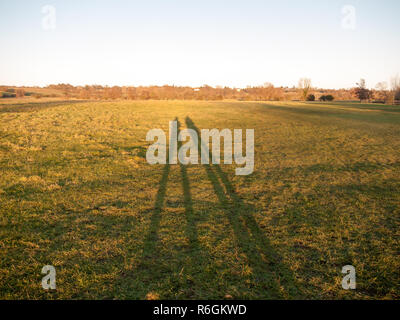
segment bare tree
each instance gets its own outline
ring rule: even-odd
[[[393,99],[396,100],[400,100],[400,77],[399,75],[395,75],[397,76],[392,77],[391,82],[391,90],[393,95]]]
[[[390,88],[389,89],[387,85],[386,88],[386,101],[385,99],[386,104],[393,105],[395,104],[395,100],[400,100],[400,79],[399,75],[397,75],[391,78]]]
[[[399,75],[395,75],[397,76],[392,77],[391,82],[391,86],[393,90],[400,89],[400,77]]]
[[[137,92],[136,88],[132,87],[128,87],[127,90],[127,95],[128,99],[133,100],[135,100],[137,96]]]
[[[378,82],[376,86],[376,98],[381,101],[384,101],[386,104],[388,100],[388,94],[387,89],[388,87],[386,82]]]
[[[311,79],[306,78],[302,78],[299,80],[298,87],[300,89],[303,100],[306,100],[309,92],[311,89]]]
[[[118,86],[114,86],[110,89],[110,93],[111,99],[115,100],[116,99],[120,99],[122,96],[122,88]]]
[[[22,89],[17,89],[16,92],[16,96],[17,98],[21,98],[25,96],[25,91]]]

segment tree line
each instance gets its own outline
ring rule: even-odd
[[[77,87],[67,84],[51,85],[47,87],[61,92],[64,97],[69,98],[111,100],[119,99],[138,100],[221,100],[260,101],[274,101],[307,100],[308,93],[304,96],[304,90],[300,87],[276,87],[269,82],[259,86],[250,86],[241,89],[237,88],[223,87],[212,87],[208,85],[204,85],[196,88],[185,86],[172,86],[168,85],[160,86],[149,86],[125,87],[115,86],[111,87],[96,85],[89,85]],[[330,89],[320,89],[312,88],[310,82],[310,86],[306,90],[322,101],[328,101],[331,96],[338,100],[349,100],[354,99],[349,89],[332,90]]]
[[[35,92],[35,88],[10,88],[6,86],[0,86],[0,97],[9,98],[20,98],[26,96],[33,96],[37,98],[46,97],[61,97],[69,99],[112,100],[120,99],[137,100],[223,100],[230,99],[244,101],[294,101],[298,100],[307,101],[315,101],[352,100],[357,99],[363,101],[394,104],[396,100],[400,100],[400,77],[397,76],[391,79],[390,86],[385,82],[381,82],[376,85],[375,89],[368,89],[365,80],[361,79],[353,89],[320,89],[312,87],[311,79],[305,78],[300,79],[297,87],[276,87],[269,83],[259,86],[248,87],[242,89],[226,87],[213,87],[206,85],[195,88],[187,86],[172,86],[168,85],[160,86],[140,86],[136,87],[116,86],[111,87],[98,85],[75,86],[63,83],[50,85],[44,88],[47,93]]]
[[[284,88],[277,88],[270,84],[256,87],[250,87],[243,89],[239,89],[227,87],[213,87],[206,85],[196,88],[185,86],[169,86],[171,85],[157,86],[121,87],[117,86],[109,87],[105,87],[97,85],[77,87],[67,84],[60,84],[56,85],[50,85],[49,88],[59,90],[67,98],[71,97],[83,99],[100,99],[109,100],[118,99],[141,100],[209,100],[222,100],[226,99],[247,100],[272,100],[277,101],[284,100]]]

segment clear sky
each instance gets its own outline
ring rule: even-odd
[[[400,0],[275,0],[228,0],[196,0],[125,0],[0,0],[0,26],[1,36],[0,59],[0,84],[15,85],[46,85],[54,83],[117,85],[159,85],[168,84],[198,86],[203,84],[242,87],[270,82],[277,86],[294,86],[302,76],[311,78],[314,86],[329,88],[350,88],[361,78],[365,78],[369,87],[374,87],[378,81],[387,81],[400,72]],[[50,12],[43,9],[46,4],[56,8],[55,25],[49,17]],[[355,21],[349,11],[341,12],[345,5],[353,6],[355,10]]]

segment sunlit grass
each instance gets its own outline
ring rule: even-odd
[[[297,103],[209,102],[189,101],[39,102],[18,106],[0,105],[0,299],[90,299],[142,299],[153,297],[164,299],[221,299],[231,296],[238,299],[300,298],[304,299],[399,298],[400,162],[400,108],[380,105],[348,103]],[[177,117],[182,128],[255,128],[255,172],[249,177],[234,176],[235,166],[149,166],[145,160],[147,131],[156,127],[168,131],[168,122]],[[41,268],[49,263],[57,269],[57,292],[45,292],[41,287]],[[352,264],[357,269],[357,291],[346,291],[341,288],[342,266]]]

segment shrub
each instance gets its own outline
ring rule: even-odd
[[[2,92],[2,98],[15,98],[16,96],[16,94],[14,93],[6,92]]]
[[[323,95],[318,99],[321,101],[333,101],[334,99],[335,98],[331,95]]]
[[[315,101],[315,95],[311,94],[309,94],[306,99],[308,101]]]

